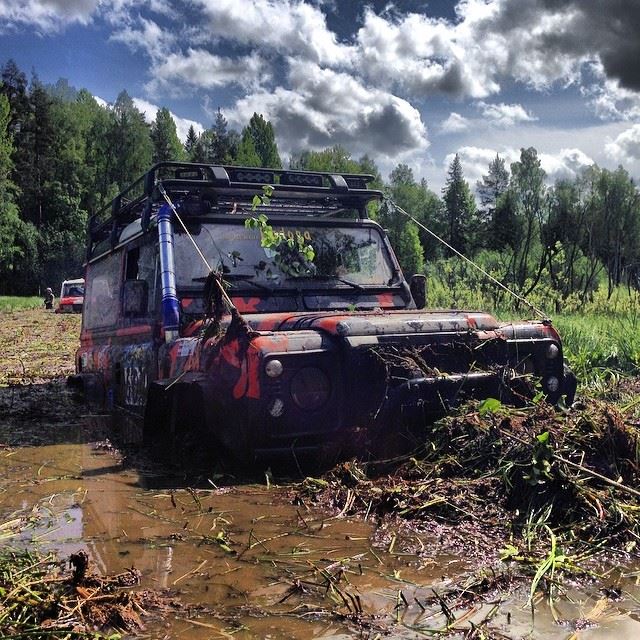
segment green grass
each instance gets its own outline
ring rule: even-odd
[[[610,297],[605,287],[600,287],[592,296],[590,301],[582,304],[575,298],[563,301],[559,305],[561,312],[555,312],[552,297],[544,287],[530,294],[530,302],[549,314],[562,339],[566,358],[583,387],[628,375],[640,375],[640,293],[619,286]],[[464,280],[456,281],[454,288],[446,287],[437,275],[427,284],[428,301],[426,306],[443,308],[452,307],[482,310],[490,312],[500,321],[535,319],[537,315],[524,305],[518,303],[495,287],[491,289],[474,282],[469,286]]]
[[[43,305],[43,298],[36,296],[28,296],[24,297],[20,296],[0,296],[0,312],[15,311],[26,309],[32,309],[40,307]]]
[[[640,374],[640,312],[618,312],[607,314],[591,314],[577,313],[564,315],[554,318],[554,324],[560,333],[565,351],[565,355],[574,371],[583,384],[617,373],[636,375]]]

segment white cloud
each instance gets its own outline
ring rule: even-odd
[[[583,88],[582,92],[590,101],[597,115],[601,118],[607,120],[636,120],[640,118],[640,92],[627,89],[621,86],[619,81],[614,79],[607,79],[601,65],[597,64],[591,67],[595,74],[599,78],[599,82]]]
[[[455,112],[452,112],[446,120],[441,123],[441,131],[444,133],[457,133],[466,131],[470,128],[471,124],[470,120]]]
[[[262,57],[255,53],[243,57],[233,58],[216,55],[202,49],[190,49],[185,54],[179,53],[173,53],[158,61],[153,66],[153,78],[146,87],[154,94],[161,88],[172,90],[176,90],[176,85],[188,85],[198,88],[209,89],[232,84],[237,84],[246,87],[256,87],[269,78]]]
[[[130,22],[144,8],[152,12],[170,16],[177,16],[170,4],[170,0],[0,0],[0,33],[27,26],[31,26],[45,33],[55,32],[77,23],[85,25],[91,23],[98,15],[119,28]]]
[[[538,119],[532,116],[519,104],[488,104],[484,102],[479,102],[478,106],[482,112],[482,116],[490,123],[502,127],[508,127],[525,122],[530,122]]]
[[[288,81],[289,88],[279,87],[271,92],[260,90],[239,100],[229,115],[229,121],[239,125],[244,125],[255,111],[261,113],[272,122],[283,152],[294,152],[306,149],[318,149],[341,143],[354,154],[369,153],[377,158],[381,156],[400,156],[426,149],[428,145],[426,128],[418,111],[403,99],[380,90],[366,87],[350,75],[318,67],[306,62],[291,60]]]
[[[110,40],[121,42],[127,46],[133,51],[141,50],[145,52],[153,59],[157,59],[162,58],[168,54],[177,38],[174,32],[161,28],[155,21],[139,17],[137,28],[132,25],[126,24],[111,36]]]
[[[637,124],[618,135],[613,141],[609,141],[605,146],[606,153],[616,161],[635,160],[640,160],[640,124]]]
[[[32,25],[45,32],[56,31],[70,23],[86,24],[90,22],[100,0],[0,0],[0,33],[19,26]]]
[[[561,179],[572,180],[579,176],[583,170],[591,166],[595,163],[593,159],[586,154],[582,150],[575,148],[564,148],[555,154],[545,153],[539,153],[541,165],[547,175],[547,182],[552,184]]]
[[[629,61],[640,58],[640,41],[637,36],[640,19],[640,4],[605,0],[462,0],[456,5],[457,21],[452,22],[417,13],[377,15],[371,8],[365,11],[364,22],[357,34],[358,53],[357,66],[365,76],[389,87],[401,87],[415,96],[439,92],[462,97],[483,98],[499,92],[501,83],[513,78],[536,89],[546,89],[557,83],[564,85],[581,83],[585,65],[600,64],[607,79],[618,79],[624,88],[640,92],[640,69]]]
[[[353,47],[338,43],[336,34],[328,29],[324,13],[311,3],[294,0],[199,0],[192,1],[202,9],[206,22],[201,25],[202,32],[214,37],[232,40],[245,45],[271,49],[284,54],[301,56],[310,61],[330,65],[339,65],[348,64],[353,52]]]
[[[470,30],[462,23],[456,26],[444,20],[431,18],[425,15],[412,13],[397,18],[375,14],[372,9],[366,9],[363,25],[357,33],[358,53],[357,66],[366,78],[389,87],[400,87],[411,94],[420,95],[437,92],[460,96],[468,95],[481,98],[497,91],[499,86],[492,76],[491,68],[475,64],[478,45],[465,33]],[[484,10],[489,14],[492,8],[486,5]]]
[[[177,133],[180,140],[185,142],[189,128],[192,126],[197,134],[200,134],[204,129],[203,125],[199,122],[177,116],[172,111],[170,113],[176,125]],[[160,107],[143,99],[137,98],[132,98],[134,104],[137,109],[143,113],[147,122],[151,123],[155,120],[157,112]]]

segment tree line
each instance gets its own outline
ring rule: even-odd
[[[574,179],[549,185],[535,148],[522,148],[519,160],[509,165],[499,155],[488,165],[486,174],[473,187],[465,180],[461,161],[457,154],[449,166],[445,187],[438,195],[405,164],[398,164],[384,181],[374,160],[366,155],[356,160],[346,149],[336,146],[320,151],[307,151],[288,158],[289,168],[373,174],[372,187],[381,189],[387,197],[370,212],[387,230],[406,275],[428,271],[454,293],[462,280],[475,282],[475,286],[490,288],[429,233],[425,227],[523,295],[542,290],[557,306],[570,299],[585,302],[603,282],[609,295],[620,285],[636,289],[640,280],[640,198],[635,183],[623,167],[611,171],[593,166]],[[71,87],[65,79],[46,86],[35,75],[30,81],[11,59],[0,70],[0,294],[31,294],[82,273],[87,219],[157,161],[173,160],[279,168],[283,166],[272,124],[256,112],[240,132],[231,129],[219,109],[210,127],[198,134],[191,126],[183,144],[178,137],[174,120],[167,108],[160,108],[151,125],[124,90],[112,106],[101,106],[88,91]],[[417,226],[389,203],[396,202],[424,226]],[[492,291],[496,303],[500,303],[500,291]]]

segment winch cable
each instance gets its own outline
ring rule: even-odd
[[[207,268],[210,274],[213,273],[213,269],[200,249],[178,213],[176,208],[163,186],[161,181],[157,180],[156,183],[156,187],[167,203],[193,245],[196,251]],[[237,308],[227,293],[220,279],[216,277],[216,283],[220,290],[222,298],[232,314],[232,315],[237,316],[241,315]]]
[[[549,317],[545,313],[514,291],[509,288],[477,264],[468,258],[427,227],[397,204],[391,199],[385,198],[384,202],[388,203],[401,213],[410,219],[419,227],[425,231],[457,255],[478,270],[490,280],[519,301],[523,303],[539,316],[546,322],[550,322]]]

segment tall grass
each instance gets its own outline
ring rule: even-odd
[[[605,287],[599,288],[585,304],[574,298],[560,301],[542,287],[531,294],[529,301],[551,317],[560,334],[563,341],[566,358],[583,385],[621,374],[640,375],[640,293],[620,287],[609,297]],[[538,317],[531,309],[495,286],[489,287],[476,281],[469,285],[457,280],[451,288],[436,274],[427,282],[427,306],[433,308],[450,308],[482,310],[491,312],[501,321]]]
[[[558,316],[553,320],[562,338],[566,357],[575,373],[582,382],[587,384],[595,380],[605,378],[616,372],[636,375],[640,374],[640,312],[614,312],[607,314],[578,313]]]
[[[0,296],[0,312],[15,311],[26,309],[34,309],[43,306],[43,298],[36,296]]]

